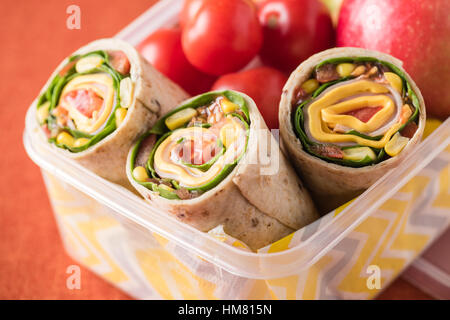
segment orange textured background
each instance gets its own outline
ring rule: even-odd
[[[77,263],[67,256],[62,246],[39,169],[26,155],[22,142],[22,135],[26,110],[52,71],[61,60],[79,47],[92,40],[103,37],[111,37],[153,4],[156,0],[130,0],[126,1],[110,0],[70,0],[1,0],[0,5],[2,20],[0,27],[0,68],[2,75],[0,90],[1,103],[0,116],[0,148],[1,152],[0,173],[0,299],[128,299],[129,297],[86,269],[82,268],[82,289],[69,291],[66,287],[66,267]],[[428,299],[429,297],[402,279],[398,279],[379,298],[392,299]],[[81,7],[81,30],[67,30],[66,25],[66,8],[73,3]]]

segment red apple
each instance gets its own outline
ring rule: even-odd
[[[342,5],[338,21],[337,32],[337,45],[360,47],[386,52],[398,58],[403,61],[405,70],[409,73],[419,87],[424,97],[428,114],[444,119],[450,116],[450,0],[345,0]]]

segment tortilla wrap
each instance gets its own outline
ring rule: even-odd
[[[93,42],[79,49],[72,56],[85,54],[99,50],[116,50],[124,52],[130,63],[130,69],[129,76],[134,84],[134,93],[130,104],[127,109],[127,114],[120,126],[100,141],[80,152],[74,152],[52,145],[59,152],[70,158],[75,160],[100,176],[112,182],[131,188],[126,176],[125,167],[128,150],[138,137],[149,129],[155,122],[160,114],[164,114],[189,96],[181,88],[156,70],[139,54],[133,46],[119,39],[102,39]],[[41,95],[46,91],[52,80],[64,67],[70,61],[67,57],[56,69],[42,90]],[[47,140],[46,136],[42,133],[42,138]]]
[[[244,94],[233,91],[225,91],[242,97],[247,104],[250,122],[247,149],[234,168],[219,184],[195,198],[184,200],[176,199],[170,200],[147,188],[134,179],[132,172],[134,167],[136,153],[140,151],[138,145],[130,151],[127,163],[127,174],[131,183],[148,202],[184,222],[204,232],[208,231],[222,224],[226,233],[244,242],[254,250],[267,245],[314,221],[318,216],[311,198],[292,168],[279,149],[278,144],[268,129],[253,100]],[[256,160],[264,139],[269,141],[272,147],[271,162],[277,169],[263,173],[269,167]],[[188,100],[182,103],[179,108],[191,104],[202,95]],[[207,94],[219,94],[223,92],[216,91]]]
[[[344,47],[346,48],[334,48],[315,54],[301,64],[290,76],[284,88],[280,103],[279,116],[282,146],[286,151],[300,176],[312,194],[313,198],[321,213],[325,213],[359,195],[390,170],[401,164],[403,160],[413,151],[416,144],[420,142],[425,124],[425,104],[419,89],[409,75],[403,70],[401,61],[387,54],[364,49]],[[348,167],[325,161],[306,152],[293,127],[293,119],[295,92],[300,85],[309,78],[316,65],[331,58],[339,58],[342,57],[372,57],[392,64],[403,72],[412,89],[416,93],[420,106],[418,120],[418,129],[405,148],[396,156],[380,162],[376,164],[358,168]]]

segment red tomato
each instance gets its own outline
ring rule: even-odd
[[[181,12],[180,10],[179,20],[180,26],[183,28],[187,23],[187,21],[191,20],[195,15],[197,13],[201,6],[205,1],[206,0],[184,0],[183,6]]]
[[[144,41],[139,44],[137,48],[144,58],[148,61],[159,71],[178,84],[189,93],[193,95],[208,91],[215,78],[200,71],[190,64],[182,50],[181,41],[181,30],[177,29],[160,29],[147,37]]]
[[[249,0],[206,0],[192,19],[189,20],[183,29],[182,40],[183,49],[188,59],[194,66],[207,73],[216,75],[220,75],[236,71],[240,69],[250,62],[257,55],[262,43],[262,31],[257,16],[254,4]]]
[[[179,148],[178,155],[184,162],[196,165],[202,165],[206,163],[212,159],[220,150],[218,150],[217,141],[211,140],[201,139],[200,141],[196,140],[190,140],[183,142],[181,147]]]
[[[345,115],[349,115],[354,117],[365,123],[366,123],[379,111],[384,108],[382,106],[378,106],[376,107],[365,107],[344,113]]]
[[[449,61],[450,53],[450,0],[440,0],[427,1],[419,0],[368,0],[364,1],[352,0],[347,0],[342,3],[337,29],[337,46],[345,46],[360,47],[388,53],[403,61],[405,70],[410,74],[420,89],[424,97],[428,114],[444,119],[450,116],[450,65]]]
[[[63,96],[63,101],[71,105],[81,113],[88,118],[92,118],[94,111],[99,111],[103,104],[103,99],[99,96],[91,89],[77,89],[79,90],[74,90],[67,93]]]
[[[108,53],[111,66],[117,71],[122,74],[125,75],[129,74],[130,70],[130,63],[127,56],[126,55],[123,51],[109,51]]]
[[[278,116],[279,103],[281,98],[282,90],[288,78],[284,74],[277,70],[269,67],[259,67],[253,69],[225,75],[218,79],[213,86],[213,90],[220,90],[229,89],[239,91],[249,95],[256,103],[269,129],[279,129]]]
[[[263,62],[267,64],[289,73],[293,71],[301,62],[313,54],[334,46],[334,31],[331,19],[325,6],[317,0],[267,0],[260,5],[258,12],[260,22],[263,26],[264,40],[260,55]]]
[[[51,132],[48,128],[48,125],[46,124],[42,125],[41,127],[45,134],[47,138],[51,138]]]

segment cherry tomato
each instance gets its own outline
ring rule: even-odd
[[[376,107],[365,107],[344,113],[345,115],[349,115],[354,117],[365,123],[366,123],[379,111],[383,108],[382,106],[378,106]]]
[[[269,67],[259,67],[253,69],[225,75],[219,78],[213,85],[213,90],[220,90],[229,89],[242,92],[250,96],[256,103],[269,129],[276,129],[279,127],[278,120],[278,114],[279,104],[283,88],[288,78],[284,74],[277,70]]]
[[[267,0],[259,6],[258,14],[260,22],[263,27],[264,36],[264,40],[260,55],[263,62],[268,65],[275,67],[288,73],[292,72],[301,62],[313,54],[328,48],[333,47],[335,37],[331,19],[325,6],[317,0]]]
[[[187,21],[191,20],[195,15],[197,13],[201,6],[205,1],[206,0],[184,0],[183,6],[180,12],[179,18],[179,22],[182,29],[187,23]]]
[[[222,75],[228,73],[237,71],[250,62],[257,55],[262,43],[262,30],[258,20],[254,4],[249,0],[206,0],[193,17],[187,23],[183,29],[182,38],[182,43],[183,49],[189,61],[195,66],[204,72],[216,75]]]
[[[207,91],[216,78],[212,76],[203,73],[190,64],[182,50],[181,41],[181,30],[173,28],[169,29],[160,29],[148,36],[143,42],[138,45],[138,50],[143,56],[149,62],[158,70],[183,88],[192,95],[195,95]]]

